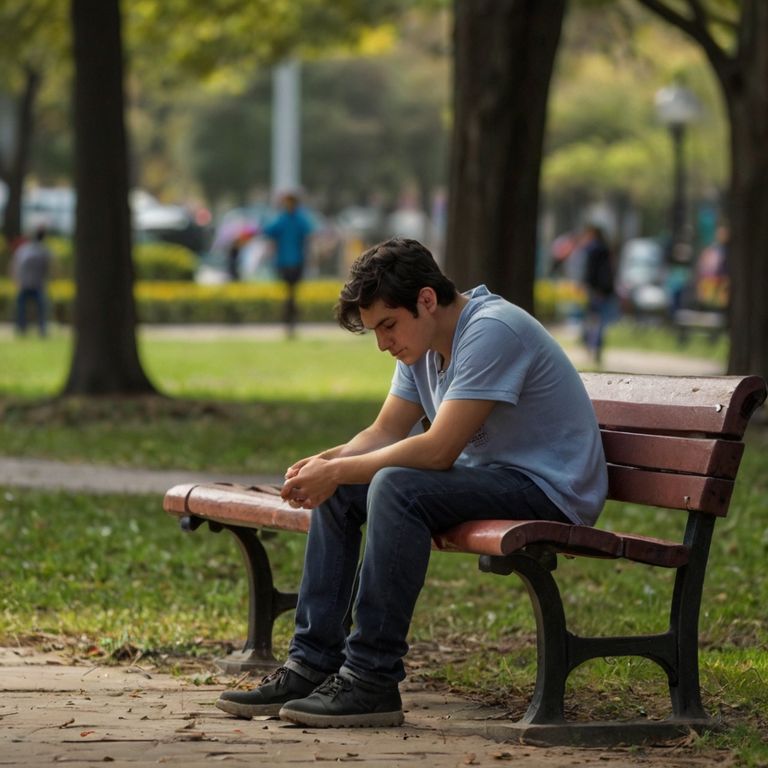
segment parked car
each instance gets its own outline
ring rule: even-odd
[[[207,248],[208,232],[205,224],[198,221],[194,213],[184,206],[163,204],[145,190],[135,189],[130,194],[130,202],[132,211],[134,234],[137,240],[161,240],[183,245],[198,254]],[[25,190],[22,202],[22,230],[27,233],[44,226],[51,234],[74,237],[76,206],[76,191],[71,187],[30,187]],[[4,206],[7,193],[5,186],[0,184],[0,212]]]
[[[636,315],[657,315],[665,313],[669,308],[670,300],[666,287],[667,273],[663,247],[657,240],[650,238],[636,238],[626,241],[621,249],[616,278],[616,290],[625,312]]]
[[[199,254],[207,250],[210,238],[210,232],[206,220],[201,220],[186,206],[175,204],[163,204],[145,190],[136,189],[131,192],[130,199],[132,212],[134,233],[138,240],[159,240],[179,244]]]

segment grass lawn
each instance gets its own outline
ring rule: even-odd
[[[47,341],[0,339],[1,454],[110,464],[278,474],[293,460],[343,440],[373,417],[388,387],[392,360],[377,352],[372,338],[274,340],[141,338],[142,355],[150,376],[170,398],[52,401],[65,375],[70,352],[68,337],[59,333]],[[171,667],[195,656],[203,660],[242,640],[247,607],[238,548],[228,535],[182,534],[173,520],[162,513],[159,497],[100,496],[0,488],[0,573],[6,575],[0,599],[0,643],[45,643],[70,647],[75,654],[103,660],[135,659],[138,653]],[[768,432],[756,426],[750,429],[747,449],[729,517],[717,523],[702,611],[702,684],[707,707],[740,727],[697,744],[724,744],[736,751],[740,765],[767,765],[768,709],[768,580],[764,565],[768,549],[768,474],[764,471]],[[523,713],[535,676],[534,619],[520,580],[478,573],[475,557],[446,554],[435,557],[413,622],[411,672],[441,681],[472,695],[503,702],[515,716]],[[608,627],[626,632],[662,630],[672,574],[626,563],[563,559],[558,569],[574,631],[597,634]],[[663,715],[668,709],[662,672],[648,661],[619,659],[586,663],[573,677],[567,706],[575,717]],[[294,588],[299,576],[305,538],[281,534],[271,541],[280,587]],[[603,517],[607,525],[619,517],[628,528],[659,534],[657,516],[651,509],[610,504]],[[285,652],[291,628],[289,615],[279,620],[276,654]],[[650,330],[644,342],[662,350],[669,340]]]

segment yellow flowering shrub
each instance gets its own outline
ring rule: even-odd
[[[280,322],[286,294],[284,283],[279,282],[240,282],[217,285],[204,285],[183,281],[141,281],[136,284],[135,295],[139,320],[145,323],[251,323]],[[536,315],[541,320],[548,321],[562,317],[584,305],[585,297],[583,291],[578,284],[565,281],[542,281],[537,282],[535,288]],[[302,320],[314,322],[333,321],[333,312],[342,284],[339,280],[313,280],[300,283],[297,296]],[[75,288],[71,280],[59,279],[49,283],[49,296],[52,316],[60,323],[71,323]],[[15,290],[11,281],[0,279],[0,317],[11,319]]]

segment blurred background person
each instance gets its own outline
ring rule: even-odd
[[[298,194],[294,192],[283,193],[280,201],[281,213],[263,229],[263,234],[273,242],[275,266],[277,273],[286,286],[287,294],[283,317],[289,337],[294,336],[298,313],[296,302],[296,290],[303,275],[309,238],[313,228],[311,220],[301,206]]]
[[[584,259],[584,275],[583,280],[587,295],[587,304],[583,329],[583,340],[595,363],[601,364],[606,327],[616,310],[614,290],[614,273],[611,252],[601,228],[593,223],[585,227],[581,242]]]
[[[39,227],[35,232],[33,238],[19,245],[13,254],[12,269],[12,276],[17,287],[16,308],[16,315],[15,319],[17,332],[21,335],[25,335],[27,328],[27,309],[31,302],[36,308],[36,314],[40,337],[46,336],[47,316],[47,305],[46,288],[50,272],[52,254],[45,243],[46,231],[44,227]]]
[[[717,228],[713,242],[704,249],[699,255],[696,266],[695,281],[696,305],[703,307],[723,311],[727,309],[729,298],[728,246],[729,236],[729,227],[725,224],[720,224]]]

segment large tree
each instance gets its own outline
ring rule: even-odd
[[[72,361],[65,394],[135,394],[155,391],[140,364],[135,337],[136,314],[133,293],[134,276],[131,255],[131,219],[128,200],[128,152],[124,116],[122,36],[119,0],[72,0],[71,11],[75,68],[74,101],[75,160],[75,185],[78,197],[75,242],[75,276],[77,289],[74,318],[75,343]]]
[[[454,121],[450,169],[448,226],[446,240],[446,264],[448,272],[462,290],[482,282],[524,308],[532,311],[538,212],[538,194],[548,92],[557,47],[560,36],[566,0],[455,0]]]
[[[721,88],[730,123],[731,176],[727,204],[730,227],[729,263],[731,279],[730,340],[729,373],[755,373],[768,378],[768,302],[764,299],[768,282],[768,3],[764,0],[682,0],[666,2],[662,0],[638,0],[645,6],[684,32],[702,48],[714,71]]]
[[[71,11],[75,67],[75,183],[78,197],[75,244],[75,348],[65,394],[133,394],[155,391],[140,364],[136,342],[136,311],[133,296],[133,267],[131,257],[131,220],[128,199],[129,184],[127,140],[124,115],[123,34],[119,0],[72,0]],[[147,37],[145,50],[158,53],[151,66],[157,72],[163,63],[204,74],[226,64],[244,66],[247,62],[285,54],[305,36],[308,23],[313,41],[322,46],[349,35],[355,13],[367,21],[373,11],[384,14],[397,7],[397,0],[379,0],[375,3],[345,0],[332,11],[309,0],[297,4],[247,0],[223,0],[205,5],[177,0],[136,4],[132,10],[146,14],[144,27],[138,26]],[[164,58],[157,46],[161,37],[165,46]],[[258,42],[262,53],[249,55]],[[255,29],[264,33],[254,38]]]

